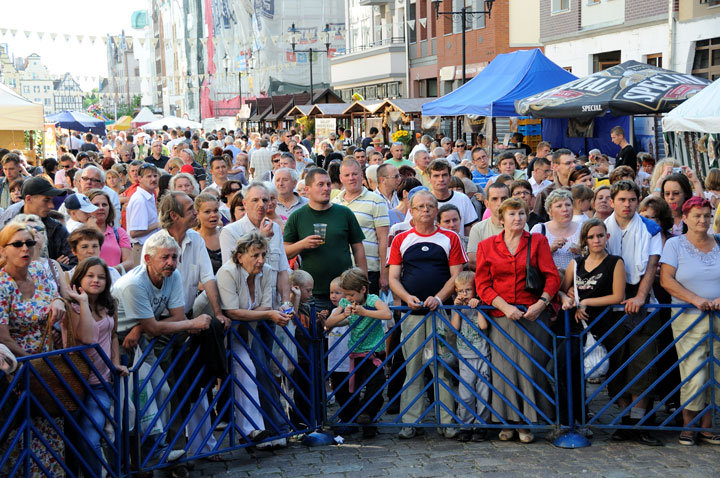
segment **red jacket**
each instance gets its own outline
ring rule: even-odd
[[[491,305],[493,300],[500,295],[508,304],[530,306],[540,298],[524,290],[526,273],[527,251],[528,239],[531,235],[524,230],[516,253],[512,256],[505,243],[504,232],[483,241],[478,245],[476,273],[475,278],[477,292],[480,299],[487,305]],[[553,260],[549,244],[546,237],[540,234],[532,234],[531,265],[537,267],[545,278],[545,284],[544,291],[552,297],[558,292],[561,282],[558,272]],[[498,310],[493,310],[492,315],[498,317],[504,315]]]

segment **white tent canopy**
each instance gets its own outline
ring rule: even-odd
[[[175,116],[167,116],[163,118],[143,125],[140,128],[144,130],[160,130],[164,126],[171,128],[201,128],[201,123],[182,118],[179,118]]]
[[[156,121],[159,118],[147,107],[143,107],[136,116],[132,119],[131,123],[132,127],[136,128],[141,126],[150,122]]]
[[[720,78],[668,113],[662,120],[662,127],[663,131],[683,131],[705,133],[720,133]]]
[[[21,96],[5,85],[0,84],[0,130],[9,130],[13,131],[24,130],[42,130],[44,126],[43,105],[35,103]]]

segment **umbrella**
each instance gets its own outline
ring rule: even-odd
[[[591,117],[604,115],[608,111],[615,116],[664,113],[669,111],[708,85],[710,81],[690,75],[671,71],[635,61],[627,61],[618,65],[514,102],[518,114],[542,118],[564,118]]]
[[[122,130],[122,131],[130,129],[131,125],[132,117],[128,116],[121,116],[112,126],[111,124],[110,129],[118,130]]]
[[[167,116],[163,118],[140,126],[142,130],[158,130],[165,126],[172,128],[189,128],[193,129],[202,127],[201,123],[196,122],[186,119],[173,116]]]
[[[60,127],[71,130],[85,132],[89,131],[95,134],[104,135],[105,133],[105,122],[101,120],[84,113],[75,111],[63,111],[46,117],[46,122],[55,124]]]
[[[153,121],[155,121],[159,118],[147,107],[143,107],[136,116],[132,119],[131,124],[132,128],[136,128]]]

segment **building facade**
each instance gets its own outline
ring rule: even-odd
[[[50,75],[47,68],[42,64],[40,55],[33,53],[24,59],[23,68],[20,78],[20,94],[26,98],[32,101],[43,105],[45,115],[53,114],[56,112],[54,104],[54,90],[53,79]]]
[[[545,53],[549,58],[579,77],[594,73],[628,60],[634,60],[681,72],[697,74],[711,78],[720,74],[720,52],[715,55],[717,65],[713,65],[713,42],[720,50],[720,3],[700,0],[677,0],[670,9],[668,0],[540,0],[540,38],[545,46]],[[696,50],[701,51],[696,58]]]
[[[332,86],[346,102],[351,102],[354,93],[368,100],[389,98],[408,97],[408,64],[405,16],[405,2],[401,0],[349,0],[345,14],[345,47],[330,59],[330,70]]]
[[[70,73],[66,73],[63,78],[53,81],[54,103],[55,112],[65,111],[83,111],[83,93],[77,81],[74,80]]]

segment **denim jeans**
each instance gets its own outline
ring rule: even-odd
[[[101,434],[106,422],[106,412],[110,413],[111,399],[103,384],[95,384],[90,386],[94,397],[87,393],[83,399],[83,405],[88,410],[86,414],[81,408],[74,413],[74,417],[78,424],[80,430],[67,428],[68,436],[89,467],[84,467],[79,459],[75,457],[73,453],[68,452],[68,466],[75,475],[82,469],[84,476],[102,476],[103,463],[102,459]],[[107,457],[108,461],[112,463],[112,457]]]

